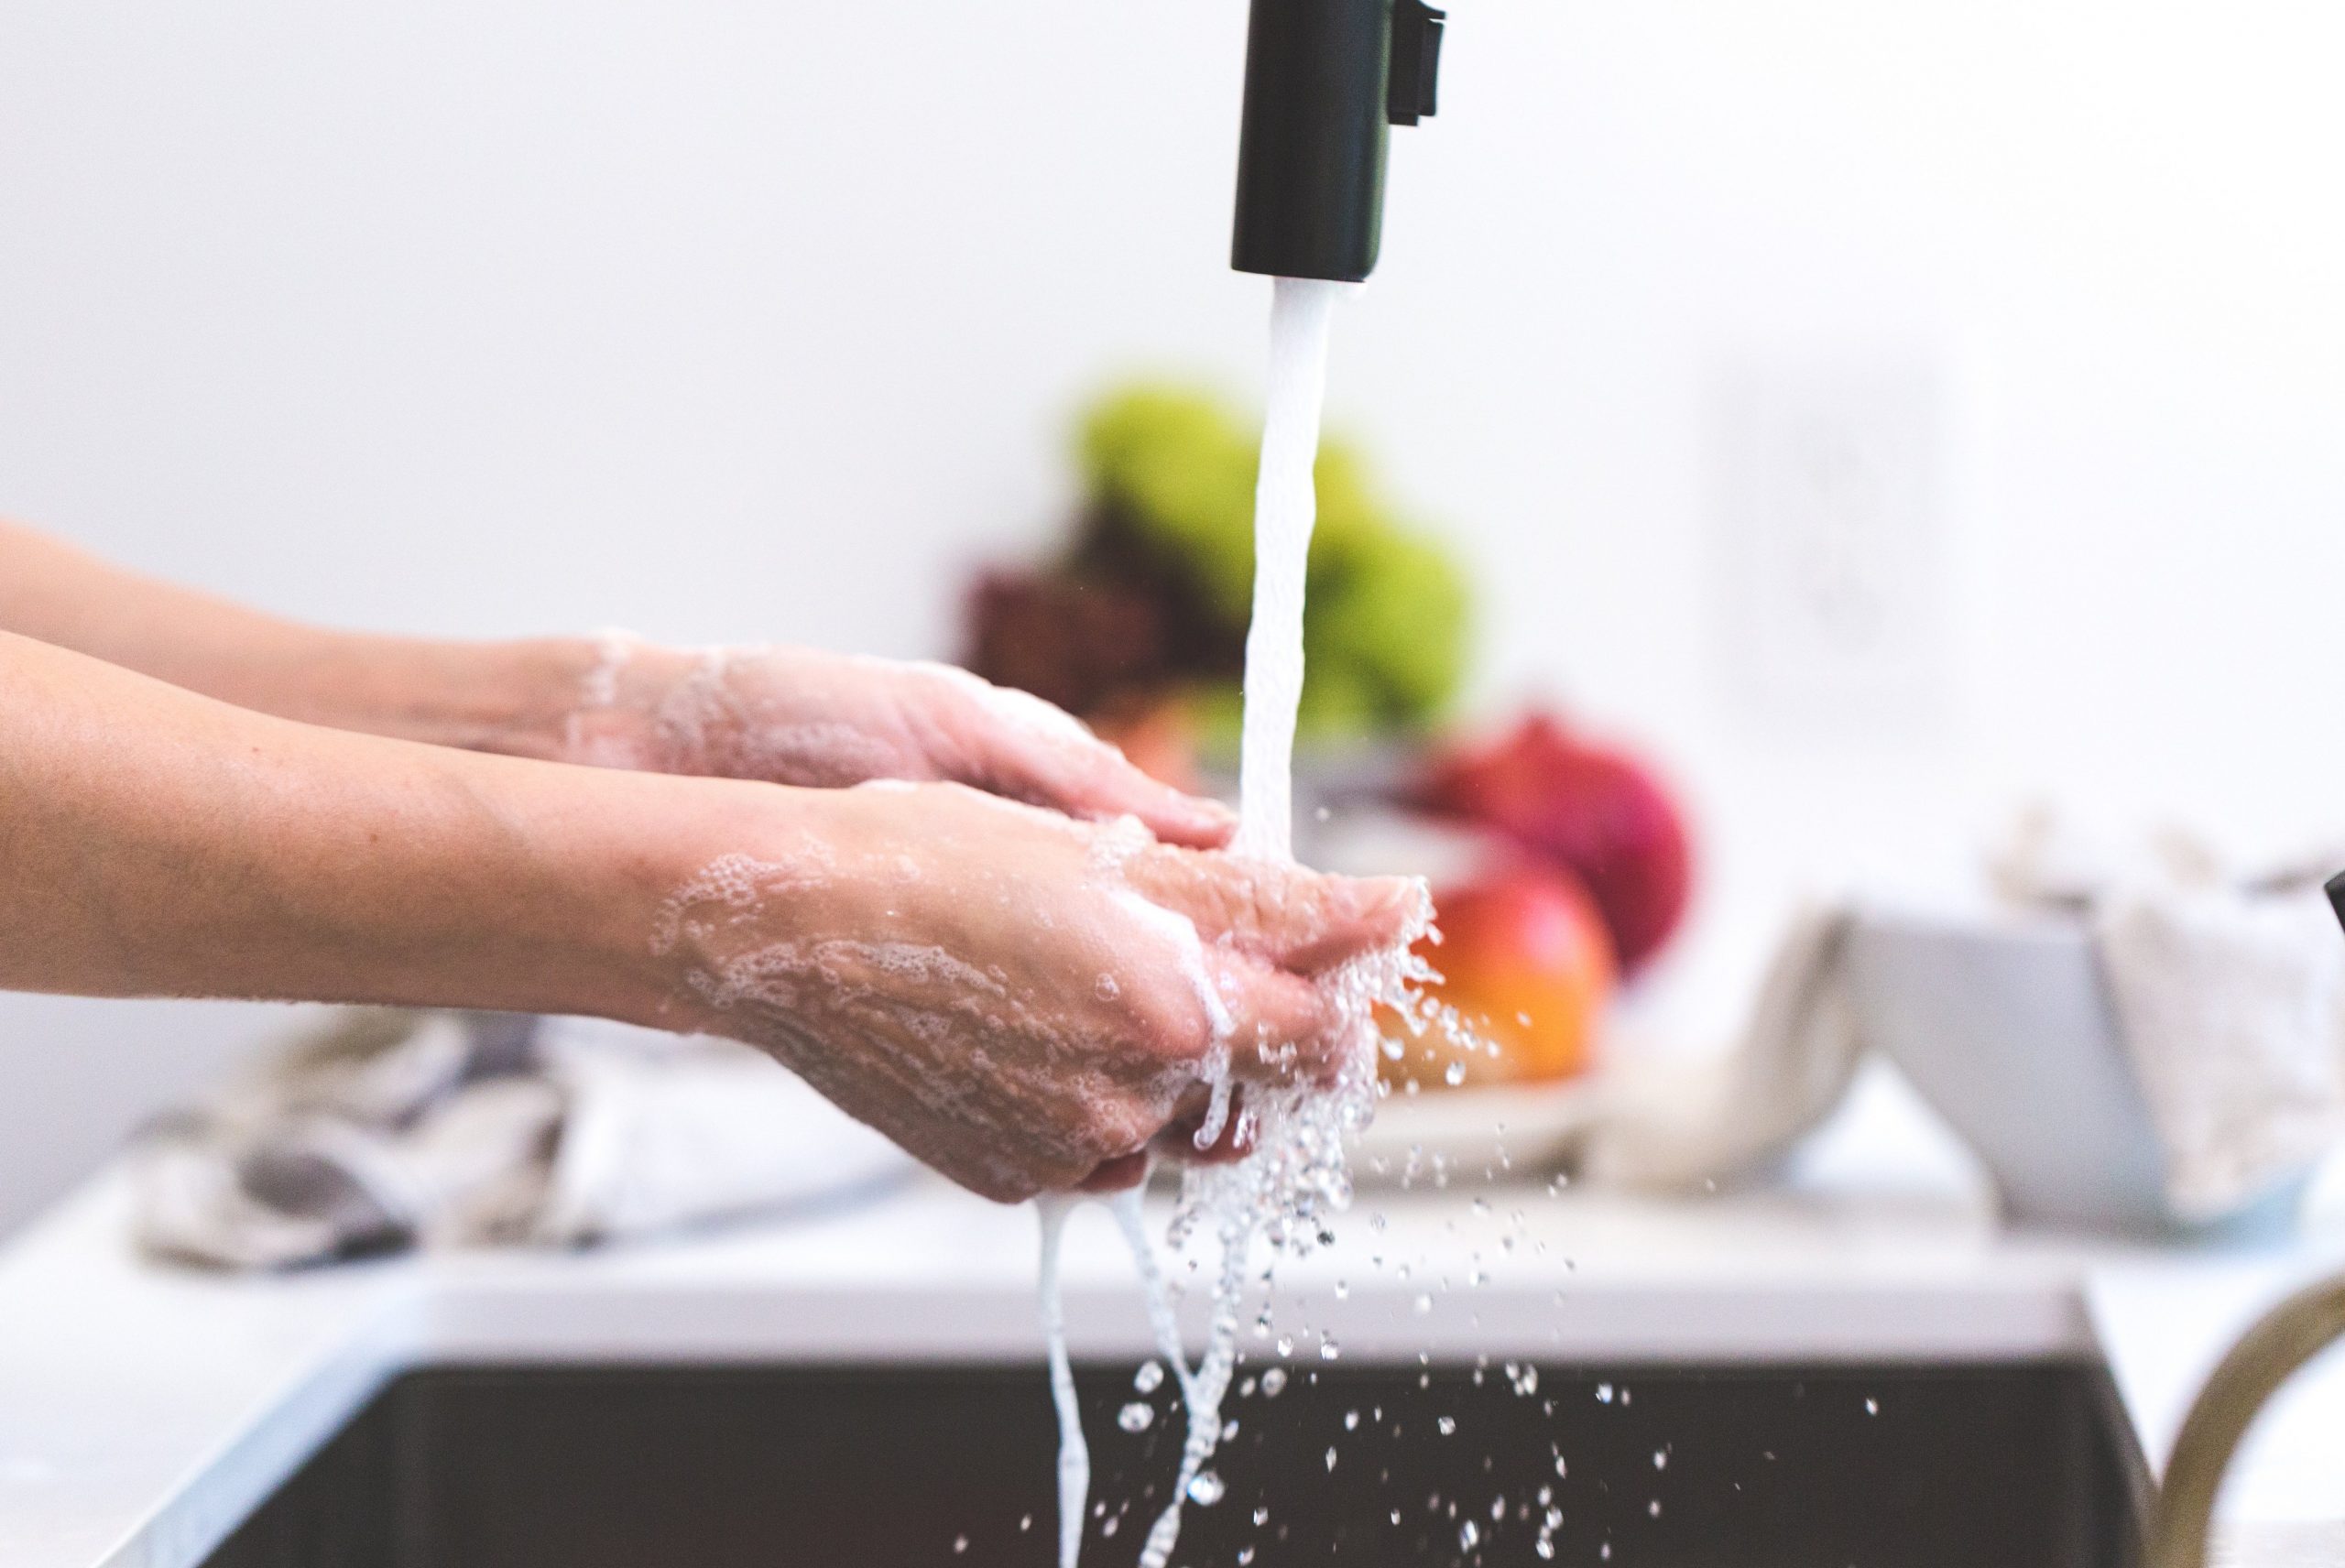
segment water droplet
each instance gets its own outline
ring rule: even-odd
[[[1319,1345],[1320,1359],[1331,1362],[1339,1359],[1341,1352],[1338,1344],[1332,1340],[1325,1340]]]
[[[1273,1367],[1267,1369],[1260,1375],[1260,1385],[1261,1392],[1265,1398],[1275,1398],[1284,1389],[1288,1380],[1287,1373],[1282,1367]]]
[[[1279,1356],[1287,1357],[1292,1355],[1294,1348],[1294,1341],[1292,1335],[1280,1335],[1274,1345]]]
[[[1101,1001],[1113,1001],[1120,995],[1120,985],[1112,975],[1102,973],[1097,978],[1095,986],[1095,994]]]
[[[1596,1387],[1595,1397],[1599,1403],[1610,1404],[1614,1399],[1615,1390],[1611,1383],[1600,1383]]]
[[[1349,1292],[1347,1281],[1339,1279],[1334,1284],[1334,1294],[1337,1300],[1347,1300]]]
[[[1266,1524],[1270,1517],[1268,1507],[1259,1507],[1252,1511],[1251,1521],[1258,1529]]]
[[[1019,1529],[1022,1532],[1031,1532],[1033,1521],[1033,1516],[1030,1513],[1021,1517]]]
[[[1563,1515],[1559,1508],[1548,1507],[1543,1517],[1543,1523],[1545,1529],[1551,1531],[1561,1527],[1563,1520]]]
[[[1656,1498],[1650,1502],[1648,1510],[1649,1516],[1657,1519],[1662,1514],[1662,1505],[1660,1500]]]
[[[1122,1407],[1117,1418],[1118,1426],[1127,1433],[1138,1433],[1145,1431],[1153,1423],[1154,1412],[1153,1408],[1145,1402],[1134,1401]]]
[[[1542,1535],[1534,1543],[1534,1552],[1542,1560],[1553,1560],[1555,1554],[1554,1547],[1550,1538]]]
[[[1153,1360],[1142,1363],[1134,1374],[1133,1386],[1136,1391],[1145,1394],[1152,1392],[1162,1385],[1165,1371],[1161,1363]]]
[[[1452,1062],[1445,1071],[1444,1079],[1445,1083],[1454,1087],[1461,1085],[1465,1081],[1466,1070],[1462,1062]]]
[[[1505,1505],[1503,1495],[1494,1497],[1490,1511],[1490,1519],[1495,1522],[1503,1520]]]
[[[1478,1525],[1470,1519],[1461,1524],[1458,1533],[1459,1545],[1462,1551],[1471,1551],[1478,1544],[1480,1534]]]
[[[1414,1311],[1420,1315],[1429,1314],[1433,1309],[1434,1303],[1432,1295],[1428,1292],[1420,1292],[1413,1300]]]
[[[1668,1461],[1668,1455],[1666,1450],[1656,1450],[1652,1456],[1652,1463],[1655,1469],[1662,1470],[1666,1468]]]
[[[1337,1449],[1331,1444],[1325,1452],[1325,1460],[1326,1468],[1330,1473],[1336,1468],[1337,1461]]]
[[[1219,1502],[1225,1495],[1226,1489],[1224,1483],[1213,1470],[1202,1471],[1192,1479],[1188,1488],[1189,1499],[1200,1507],[1211,1507]]]
[[[1436,1421],[1437,1430],[1445,1436],[1454,1434],[1456,1429],[1456,1422],[1451,1415],[1442,1415]]]
[[[1880,1404],[1877,1399],[1868,1398],[1864,1402],[1865,1412],[1870,1416],[1877,1416],[1880,1411]]]
[[[1254,1561],[1255,1549],[1249,1546],[1240,1549],[1236,1557],[1236,1561],[1240,1568],[1245,1568]]]
[[[1357,1409],[1347,1411],[1344,1423],[1347,1431],[1357,1431],[1360,1417]]]
[[[953,1549],[956,1554],[965,1553],[969,1545],[969,1538],[965,1534],[955,1537]]]

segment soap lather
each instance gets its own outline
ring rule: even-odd
[[[1360,282],[1373,271],[1380,254],[1390,125],[1413,125],[1434,114],[1445,15],[1418,0],[1253,0],[1249,28],[1232,262],[1237,270],[1275,277]]]

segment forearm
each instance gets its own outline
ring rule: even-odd
[[[739,785],[583,769],[480,756],[291,724],[230,707],[51,647],[0,633],[0,987],[98,995],[229,996],[585,1012],[656,1023],[671,989],[649,947],[660,901],[706,857],[693,824],[706,819],[717,844]]]
[[[82,653],[229,703],[299,722],[471,749],[541,757],[561,756],[566,719],[600,656],[591,640],[581,638],[473,643],[340,633],[287,621],[203,593],[131,572],[28,529],[0,520],[0,629]]]

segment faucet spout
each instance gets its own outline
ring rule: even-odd
[[[1358,282],[1371,274],[1380,255],[1389,125],[1413,125],[1434,113],[1444,15],[1421,0],[1253,0],[1250,16],[1232,264],[1238,270],[1272,276]]]
[[[2345,1275],[2302,1290],[2259,1322],[2223,1358],[2188,1412],[2169,1459],[2154,1508],[2149,1543],[2148,1568],[2206,1568],[2214,1511],[2224,1476],[2253,1419],[2295,1373],[2329,1346],[2345,1340]]]

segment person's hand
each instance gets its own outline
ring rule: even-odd
[[[1137,1181],[1151,1148],[1187,1156],[1219,1061],[1241,1085],[1330,1077],[1346,1054],[1372,1049],[1368,1020],[1337,1017],[1317,979],[1347,959],[1404,937],[1424,898],[1413,881],[1347,879],[1157,844],[1135,822],[1091,824],[949,785],[880,785],[791,796],[790,810],[734,830],[741,848],[713,861],[667,905],[653,945],[683,1002],[678,1026],[734,1037],[767,1050],[836,1104],[959,1183],[997,1201]]]
[[[878,779],[954,782],[1093,821],[1135,816],[1164,842],[1209,848],[1226,844],[1236,822],[1226,807],[1159,784],[1064,712],[1026,693],[995,686],[954,667],[780,648],[680,651],[613,637],[584,684],[578,707],[564,717],[559,754],[564,760],[831,789]]]

